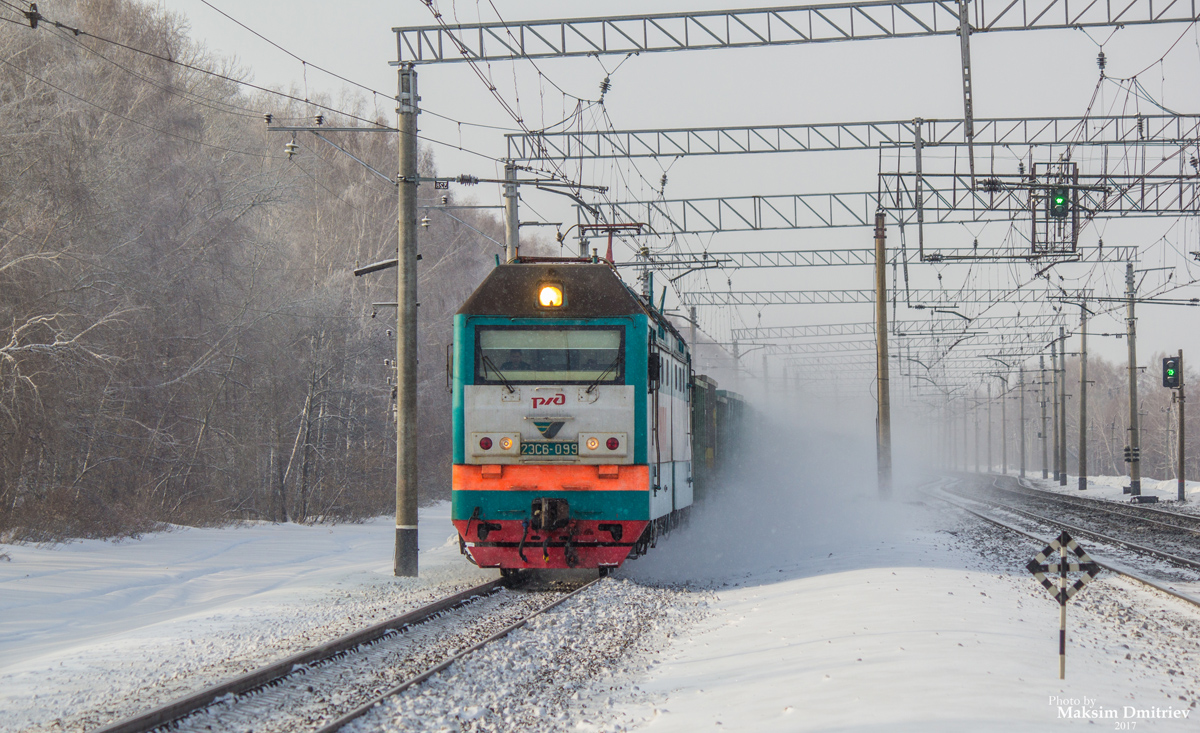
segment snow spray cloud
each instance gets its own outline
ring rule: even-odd
[[[656,582],[684,582],[701,584],[754,574],[772,568],[797,567],[826,557],[829,547],[841,538],[850,543],[895,537],[903,522],[893,503],[878,501],[872,402],[846,399],[823,410],[775,408],[774,415],[755,408],[745,421],[741,445],[734,447],[737,458],[701,503],[694,507],[688,525],[676,530],[645,557],[626,565],[624,573],[633,578]],[[869,419],[852,422],[846,418],[864,414]]]

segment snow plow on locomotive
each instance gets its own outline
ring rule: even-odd
[[[653,547],[658,536],[678,523],[719,472],[724,445],[735,433],[742,411],[738,396],[715,389],[715,381],[693,377],[688,343],[664,316],[626,285],[606,260],[529,258],[497,266],[456,314],[451,362],[453,425],[452,515],[463,553],[476,565],[510,571],[524,569],[613,568]],[[699,443],[699,464],[693,464],[693,438]]]

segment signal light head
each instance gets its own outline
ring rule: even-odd
[[[1048,203],[1049,215],[1054,218],[1067,218],[1070,207],[1070,190],[1065,187],[1053,188]]]
[[[1182,377],[1179,358],[1175,357],[1173,358],[1163,358],[1163,373],[1162,382],[1164,387],[1172,389],[1180,389]]]

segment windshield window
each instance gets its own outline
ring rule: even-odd
[[[477,331],[476,384],[535,383],[624,384],[623,329],[619,327],[480,327]]]

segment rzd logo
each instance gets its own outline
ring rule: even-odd
[[[563,421],[540,420],[533,420],[535,426],[544,437],[549,440],[554,438],[565,424]]]
[[[566,401],[565,394],[560,393],[550,397],[542,397],[536,396],[532,397],[532,405],[536,410],[539,406],[552,405],[564,405]]]

